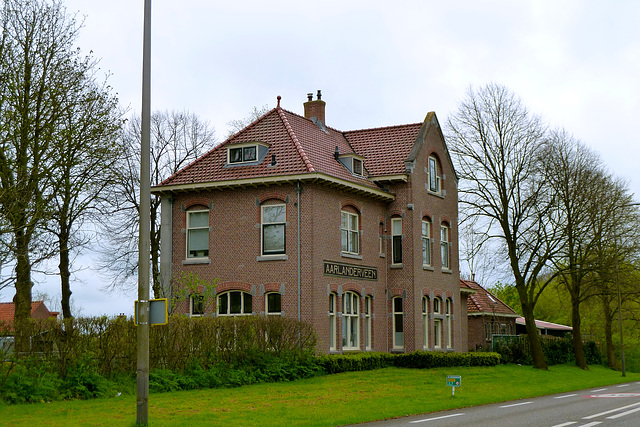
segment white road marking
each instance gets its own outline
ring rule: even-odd
[[[577,422],[567,422],[565,423],[552,426],[553,427],[565,427],[570,425],[577,424]]]
[[[617,414],[606,418],[609,419],[615,419],[640,411],[640,408],[636,408],[619,414]]]
[[[601,388],[603,389],[592,390],[592,393],[603,391],[607,390],[607,388]]]
[[[569,397],[577,396],[577,394],[571,394],[567,395],[559,396],[555,397],[555,399],[561,399]]]
[[[419,423],[436,420],[444,419],[464,415],[464,413],[459,413],[455,414],[449,415],[444,416],[436,417],[420,420],[411,421],[408,423]]]
[[[624,410],[630,408],[635,407],[640,405],[640,403],[636,403],[634,404],[633,404],[610,410],[592,415],[585,417],[581,418],[584,419],[590,419],[595,418],[612,413]]]
[[[508,408],[518,406],[525,405],[533,403],[534,402],[528,401],[530,402],[525,402],[514,404],[502,406],[499,407],[501,408]]]
[[[623,385],[618,385],[617,388],[627,387],[631,385],[629,384],[621,384]]]
[[[579,426],[580,427],[592,427],[597,425],[602,424],[602,422],[596,421],[597,422],[593,422]]]

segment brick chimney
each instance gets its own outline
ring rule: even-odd
[[[304,117],[310,119],[315,123],[320,122],[323,126],[325,123],[325,107],[326,103],[321,100],[321,92],[319,89],[317,92],[317,98],[314,102],[312,93],[307,94],[308,98],[308,101],[304,103]]]

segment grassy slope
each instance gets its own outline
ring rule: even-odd
[[[552,366],[548,372],[537,371],[529,367],[509,365],[492,368],[449,368],[418,370],[391,368],[374,371],[340,374],[287,383],[263,384],[232,389],[203,390],[150,395],[150,425],[192,426],[207,425],[279,426],[286,425],[326,426],[347,424],[462,407],[601,386],[623,382],[640,380],[640,374],[630,373],[624,379],[619,373],[595,365],[589,372],[570,366]],[[88,401],[76,401],[0,407],[2,424],[12,426],[31,425],[54,426],[87,425],[134,425],[136,417],[135,396],[122,396],[117,398]],[[462,375],[462,385],[452,398],[451,388],[446,386],[446,375]]]

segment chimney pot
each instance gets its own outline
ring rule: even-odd
[[[307,93],[308,101],[304,103],[304,117],[312,120],[315,118],[314,122],[319,122],[322,124],[321,128],[323,128],[325,124],[325,107],[326,103],[320,99],[322,95],[320,90],[317,91],[317,99],[313,101],[313,93]]]
[[[321,90],[317,90],[317,100],[321,100]]]
[[[310,103],[313,99],[313,93],[309,93],[307,94],[308,100]]]

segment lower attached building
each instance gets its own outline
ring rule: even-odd
[[[162,281],[172,295],[184,294],[185,275],[197,276],[201,283],[215,283],[215,291],[209,294],[204,287],[190,288],[189,297],[181,300],[174,310],[193,316],[220,316],[273,315],[295,318],[313,325],[318,335],[319,353],[361,351],[407,352],[416,350],[467,351],[467,292],[461,292],[458,262],[457,181],[435,113],[429,113],[422,123],[344,132],[325,126],[325,102],[319,98],[304,103],[304,117],[278,106],[238,133],[153,189],[162,201]]]

